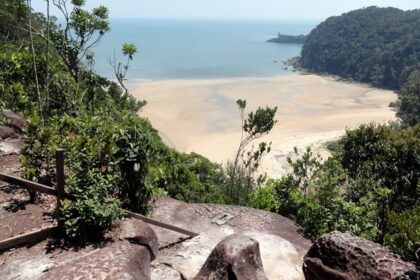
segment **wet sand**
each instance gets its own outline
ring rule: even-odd
[[[329,154],[323,147],[323,143],[337,138],[344,134],[346,128],[354,128],[364,123],[375,122],[384,123],[395,119],[395,113],[388,105],[397,99],[397,95],[391,91],[379,89],[356,83],[338,81],[330,77],[294,74],[293,75],[269,78],[244,78],[209,80],[172,80],[145,82],[132,86],[132,94],[139,99],[145,99],[149,102],[138,115],[148,118],[167,144],[183,152],[195,152],[201,154],[218,163],[223,163],[233,158],[241,136],[240,114],[235,101],[240,98],[247,100],[247,113],[259,106],[278,107],[276,116],[277,124],[269,135],[262,137],[263,141],[272,142],[272,152],[263,158],[262,169],[272,177],[279,177],[289,169],[285,158],[292,154],[294,145],[301,149],[310,146],[324,157]]]

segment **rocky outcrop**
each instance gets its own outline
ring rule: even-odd
[[[129,219],[119,223],[117,227],[113,232],[115,242],[109,246],[94,251],[88,254],[64,264],[53,268],[41,276],[41,279],[47,280],[94,279],[134,279],[145,280],[150,279],[150,268],[151,262],[157,254],[158,246],[158,240],[152,229],[145,223],[140,220]]]
[[[378,244],[349,234],[335,231],[320,237],[312,246],[304,258],[303,270],[307,280],[319,280],[323,279],[338,280],[353,280],[357,279],[376,280],[401,279],[419,279],[419,273],[414,265],[403,261],[397,256]]]
[[[235,233],[249,237],[258,242],[264,271],[268,279],[285,280],[300,280],[304,279],[302,270],[303,258],[313,243],[302,236],[301,229],[292,221],[277,214],[245,207],[224,205],[184,203],[170,198],[161,198],[155,201],[152,218],[196,232],[201,235],[178,243],[187,236],[152,226],[158,237],[161,249],[156,261],[169,266],[184,275],[186,279],[193,279],[199,272],[204,265],[208,257],[217,245],[226,238]]]
[[[197,275],[194,279],[195,280],[267,280],[263,267],[261,259],[259,246],[258,242],[246,236],[237,234],[233,234],[222,241],[216,246]]]
[[[20,131],[24,131],[27,129],[28,125],[27,121],[20,115],[8,109],[2,109],[2,114],[3,116],[7,121],[9,125],[19,130]]]
[[[0,125],[0,140],[5,139],[12,138],[16,138],[17,136],[17,134],[14,129],[7,126]]]

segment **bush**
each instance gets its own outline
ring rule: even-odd
[[[420,208],[418,205],[414,208],[398,213],[392,212],[388,214],[389,225],[390,231],[385,235],[384,244],[388,246],[395,252],[403,256],[407,259],[412,261],[419,262],[418,256],[416,256],[416,252],[420,249]]]
[[[165,146],[161,146],[159,155],[159,163],[153,169],[150,178],[151,182],[155,187],[166,191],[169,196],[186,202],[207,203],[218,203],[222,204],[226,202],[223,183],[225,182],[224,175],[220,166],[211,162],[207,159],[195,153],[189,154],[180,153]]]
[[[66,191],[77,196],[77,201],[65,209],[72,214],[63,217],[71,220],[72,222],[63,221],[65,225],[70,223],[74,225],[77,218],[77,227],[97,228],[98,232],[108,228],[119,215],[116,209],[120,204],[128,209],[146,214],[150,208],[149,202],[152,195],[151,186],[146,184],[147,172],[154,153],[153,145],[160,141],[157,135],[148,122],[126,111],[126,115],[117,119],[110,115],[104,115],[100,117],[94,117],[87,115],[76,117],[66,115],[50,119],[49,126],[43,127],[36,123],[31,123],[28,132],[28,141],[24,150],[22,161],[26,178],[50,185],[55,183],[54,158],[55,150],[59,147],[65,149]]]
[[[279,206],[271,210],[290,218],[303,227],[305,235],[312,239],[330,231],[337,230],[354,234],[390,246],[394,251],[413,261],[414,251],[418,249],[419,235],[419,215],[418,210],[420,170],[420,126],[403,129],[397,127],[371,124],[362,126],[354,130],[348,130],[345,135],[340,141],[343,147],[323,163],[308,149],[303,155],[294,161],[288,160],[294,171],[278,180],[269,181],[267,192],[274,188],[275,198]],[[253,203],[255,207],[264,208],[264,204]]]
[[[399,130],[395,130],[386,126],[370,124],[361,126],[360,128],[352,131],[348,131],[342,140],[343,146],[343,151],[340,156],[340,160],[343,167],[349,175],[352,181],[350,185],[347,189],[347,195],[352,201],[356,202],[367,193],[376,189],[384,187],[393,191],[390,195],[389,204],[390,209],[398,212],[411,207],[418,202],[418,198],[417,183],[420,177],[420,162],[418,159],[420,155],[420,126]]]
[[[249,201],[249,205],[248,206],[258,209],[274,212],[278,212],[280,206],[275,194],[274,183],[273,185],[273,180],[272,180],[268,182],[266,186],[262,187],[258,187],[255,189],[250,193],[248,201]]]

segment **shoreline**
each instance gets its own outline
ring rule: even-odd
[[[354,128],[363,123],[377,122],[383,123],[397,119],[389,104],[398,98],[394,91],[375,88],[367,85],[349,81],[338,81],[331,77],[296,72],[289,75],[272,77],[178,80],[164,80],[136,83],[132,94],[135,98],[148,100],[148,104],[139,112],[140,116],[147,117],[163,137],[164,141],[181,152],[195,152],[203,155],[212,161],[224,164],[227,160],[232,159],[240,139],[241,132],[239,111],[236,106],[236,99],[247,99],[247,112],[253,111],[259,106],[278,106],[276,117],[278,122],[270,134],[261,138],[262,141],[272,142],[272,152],[263,158],[260,172],[266,172],[271,178],[278,178],[289,170],[286,157],[291,155],[294,145],[301,150],[308,146],[312,146],[314,154],[318,153],[323,157],[329,156],[322,143],[336,139],[344,133],[346,128]]]

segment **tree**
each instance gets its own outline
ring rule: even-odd
[[[31,47],[33,61],[33,65],[35,81],[39,109],[42,122],[44,125],[43,109],[41,97],[39,81],[38,77],[38,73],[36,60],[36,56],[34,42],[32,30],[32,20],[31,9],[32,11],[31,4],[31,0],[27,0],[28,12],[28,19],[29,31]]]
[[[129,68],[129,62],[133,60],[133,56],[137,53],[137,48],[134,44],[128,43],[124,43],[122,46],[122,51],[123,55],[127,57],[127,60],[125,64],[121,62],[116,63],[116,58],[114,53],[114,57],[113,61],[109,60],[110,63],[114,70],[114,73],[118,81],[118,82],[124,90],[126,95],[127,93],[128,95],[128,90],[124,84],[124,82],[126,79],[126,75]]]
[[[104,34],[109,31],[108,10],[105,6],[99,6],[95,8],[90,12],[84,9],[85,0],[71,0],[72,9],[68,8],[68,0],[53,0],[53,4],[58,8],[65,20],[64,27],[58,26],[51,30],[51,38],[57,51],[65,63],[74,79],[78,81],[82,61],[93,47],[97,45]],[[36,33],[46,39],[42,32]]]
[[[7,44],[7,42],[14,42],[18,41],[27,36],[28,32],[26,30],[22,30],[21,25],[28,22],[28,7],[26,1],[20,0],[11,0],[7,1],[0,1],[0,48]]]
[[[414,71],[410,76],[407,82],[402,89],[399,95],[399,99],[396,105],[397,109],[397,115],[402,121],[405,125],[409,126],[413,126],[420,122],[420,71]]]
[[[246,153],[246,149],[251,143],[264,135],[268,134],[272,129],[277,121],[274,118],[278,107],[271,108],[269,107],[264,108],[258,107],[256,111],[248,114],[247,119],[244,120],[246,104],[246,100],[238,99],[236,102],[240,111],[241,117],[241,124],[242,128],[241,135],[241,140],[238,147],[233,164],[228,163],[228,174],[230,178],[230,194],[232,201],[236,201],[236,203],[240,203],[239,193],[244,186],[246,192],[245,197],[248,197],[248,194],[253,184],[253,173],[258,169],[260,161],[264,153],[269,152],[271,148],[271,145],[264,142],[259,143],[257,150],[255,152],[253,147]],[[233,188],[237,188],[236,198],[234,198]],[[239,162],[241,156],[243,160],[241,165]],[[261,176],[259,181],[263,181]]]

